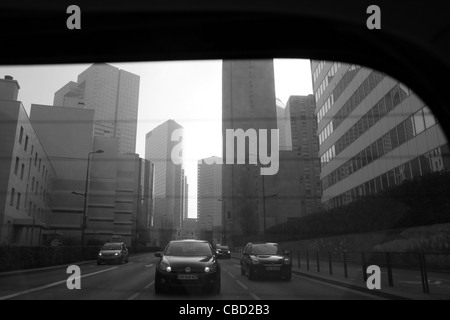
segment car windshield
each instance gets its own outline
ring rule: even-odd
[[[212,254],[211,249],[208,243],[200,242],[176,242],[169,244],[165,252],[165,255],[170,256],[211,256]]]
[[[121,249],[121,245],[119,244],[106,244],[100,249],[103,250],[119,250]]]
[[[267,255],[282,254],[282,251],[277,244],[255,244],[252,246],[252,250],[251,253],[255,255]]]
[[[228,246],[223,246],[219,245],[218,244],[217,249],[222,249],[229,250]]]

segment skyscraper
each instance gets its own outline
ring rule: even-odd
[[[323,192],[322,202],[325,208],[332,208],[347,204],[358,198],[380,192],[401,183],[406,179],[411,179],[435,171],[439,171],[450,167],[449,158],[449,146],[444,134],[430,110],[408,87],[382,73],[361,66],[321,61],[312,61],[311,66],[318,124],[319,148],[321,167],[321,181]]]
[[[317,136],[317,122],[315,114],[315,104],[313,94],[306,96],[290,96],[285,111],[285,118],[290,120],[289,126],[292,139],[291,146],[293,151],[297,151],[299,156],[300,178],[301,215],[306,215],[311,213],[315,213],[321,210],[320,164],[318,155],[319,149],[319,144]]]
[[[222,75],[222,124],[223,146],[223,159],[226,159],[226,129],[254,130],[265,129],[269,132],[273,129],[277,129],[277,122],[274,71],[273,60],[224,60]],[[245,151],[246,157],[246,164],[237,164],[237,152],[234,153],[234,164],[224,164],[222,171],[222,187],[223,197],[231,211],[231,218],[226,228],[232,232],[237,238],[246,234],[255,234],[264,232],[265,219],[263,209],[264,203],[259,203],[263,198],[263,183],[265,179],[265,194],[275,194],[275,187],[271,182],[272,176],[267,176],[262,180],[259,169],[260,163],[256,166],[249,163],[250,150],[247,143]],[[270,138],[268,138],[268,150],[271,150]],[[259,154],[259,146],[256,146],[256,153]]]
[[[159,239],[163,244],[172,239],[174,230],[180,228],[182,223],[184,202],[183,195],[183,157],[182,153],[183,141],[183,127],[173,120],[169,120],[150,131],[146,135],[145,158],[155,164],[155,173],[154,194],[155,198],[154,211],[154,226],[155,230],[154,235],[160,232]]]
[[[95,110],[94,127],[94,134],[97,136],[114,137],[119,139],[119,153],[135,153],[136,138],[140,77],[124,70],[122,70],[107,64],[93,64],[78,76],[77,82],[69,82],[55,93],[53,106],[58,106],[91,109]]]
[[[226,206],[222,201],[222,168],[221,159],[217,157],[209,157],[211,158],[202,159],[198,166],[198,177],[197,181],[198,185],[197,192],[198,209],[197,216],[198,225],[201,233],[206,239],[210,240],[214,243],[222,243],[222,238],[223,228],[222,230],[223,223],[222,208]]]

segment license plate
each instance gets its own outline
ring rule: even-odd
[[[268,266],[270,267],[266,267],[266,270],[271,271],[276,270],[280,270],[280,267]]]
[[[198,276],[197,275],[187,274],[179,274],[178,277],[179,280],[197,280],[198,278]]]

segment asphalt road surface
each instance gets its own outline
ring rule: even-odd
[[[376,296],[293,274],[291,281],[280,280],[276,279],[251,281],[240,273],[239,260],[235,259],[228,259],[220,260],[222,281],[221,293],[217,295],[198,292],[186,292],[155,295],[154,288],[155,265],[158,260],[152,253],[130,256],[129,263],[117,265],[104,265],[98,266],[95,261],[79,265],[81,272],[81,288],[69,290],[66,281],[72,275],[66,272],[66,267],[40,270],[34,270],[30,272],[0,274],[0,300],[11,299],[28,300],[32,299],[45,300],[164,300],[275,300],[345,299],[350,300],[373,299],[381,299]]]

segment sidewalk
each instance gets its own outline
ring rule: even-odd
[[[306,260],[302,259],[299,267],[298,262],[298,258],[294,256],[292,261],[293,265],[292,272],[295,274],[324,282],[349,288],[381,297],[389,299],[430,300],[450,300],[450,274],[432,272],[428,272],[428,280],[429,294],[424,294],[421,278],[420,270],[392,269],[393,287],[389,287],[388,274],[386,268],[380,266],[381,272],[381,289],[376,289],[372,290],[368,289],[364,277],[362,266],[351,263],[347,263],[347,279],[345,276],[344,263],[332,262],[330,275],[330,270],[329,261],[319,260],[319,269],[316,260],[310,260],[308,270]],[[235,252],[232,257],[239,260],[239,255]]]

